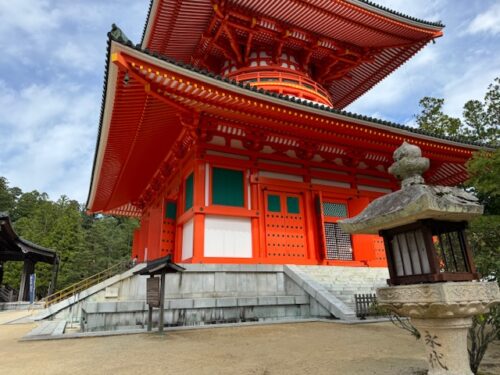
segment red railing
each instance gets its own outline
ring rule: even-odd
[[[269,67],[260,67],[256,68],[244,68],[230,74],[229,77],[233,78],[242,83],[248,83],[251,85],[271,91],[296,96],[300,98],[318,102],[331,106],[330,96],[326,90],[320,85],[311,79],[298,72],[292,70],[281,68],[280,70]]]

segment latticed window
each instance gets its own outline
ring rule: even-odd
[[[323,202],[322,205],[325,233],[326,247],[326,258],[330,260],[353,260],[351,239],[350,235],[343,231],[337,223],[337,220],[347,217],[347,205],[342,203],[334,202]]]
[[[346,205],[341,203],[323,202],[323,215],[326,216],[330,217],[343,218],[347,217],[347,209]]]

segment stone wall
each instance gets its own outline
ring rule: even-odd
[[[307,293],[285,274],[283,265],[237,265],[185,264],[186,271],[180,274],[166,274],[165,325],[186,325],[209,324],[287,319],[301,319],[320,316],[331,317],[330,313],[320,305],[310,299]],[[147,324],[146,276],[132,276],[103,289],[86,300],[81,306],[80,324],[83,331],[91,331],[142,328]],[[158,322],[158,311],[156,308],[153,317],[154,322]],[[57,317],[64,318],[62,311]]]

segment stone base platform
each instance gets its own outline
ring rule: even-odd
[[[280,320],[300,320],[314,318],[356,321],[356,315],[350,300],[354,293],[365,293],[385,280],[386,270],[378,268],[320,266],[316,267],[277,265],[193,264],[183,264],[185,272],[166,275],[166,293],[164,323],[168,326],[197,325],[249,322],[264,322]],[[38,314],[38,319],[58,319],[79,323],[82,331],[124,330],[142,328],[147,323],[146,286],[146,276],[132,275],[144,265],[138,265],[133,269],[93,287],[68,300],[52,306]],[[154,322],[158,321],[158,311],[154,309]]]

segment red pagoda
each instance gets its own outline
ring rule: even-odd
[[[480,146],[426,133],[421,130],[341,111],[347,106],[404,63],[428,43],[441,36],[443,25],[415,19],[361,0],[152,0],[141,45],[135,46],[115,25],[110,33],[101,117],[90,191],[87,205],[89,212],[140,217],[140,228],[134,233],[133,254],[140,261],[156,259],[171,254],[175,262],[194,263],[248,263],[365,266],[386,266],[383,244],[377,235],[346,235],[336,223],[340,219],[356,215],[373,199],[399,188],[397,182],[387,171],[394,150],[405,140],[420,147],[433,166],[424,176],[430,184],[455,185],[467,179],[465,163]]]

